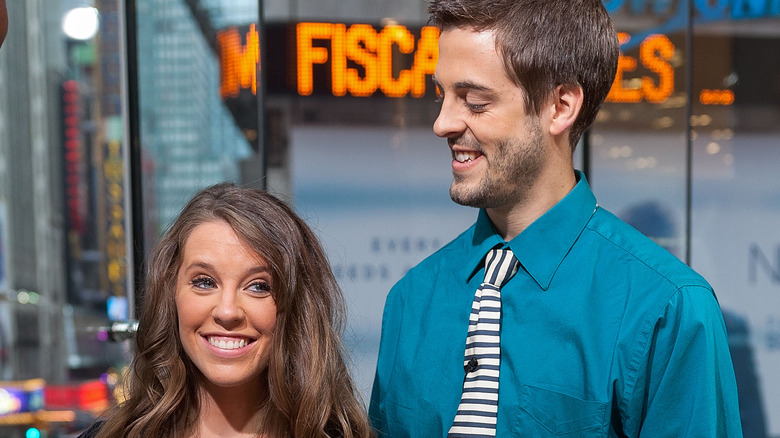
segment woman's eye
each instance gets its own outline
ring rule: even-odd
[[[201,276],[202,277],[197,277],[190,282],[194,287],[202,289],[206,289],[215,287],[215,281],[209,277]]]
[[[249,285],[248,289],[252,292],[259,294],[269,294],[271,291],[271,286],[268,282],[264,281],[254,281]]]

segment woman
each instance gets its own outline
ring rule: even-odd
[[[224,183],[202,190],[189,202],[150,256],[128,393],[128,398],[100,426],[96,437],[364,437],[372,435],[365,411],[348,373],[340,336],[344,320],[344,302],[326,257],[314,233],[288,206],[265,192]]]

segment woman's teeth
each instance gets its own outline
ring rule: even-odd
[[[221,349],[231,350],[233,349],[237,349],[245,347],[248,343],[247,339],[235,340],[222,340],[211,338],[209,338],[208,341],[211,345]]]

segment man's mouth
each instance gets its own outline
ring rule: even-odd
[[[251,343],[251,340],[246,338],[238,339],[228,339],[212,337],[208,337],[207,340],[211,345],[221,349],[228,350],[239,349],[244,347]]]
[[[464,163],[472,161],[482,155],[479,151],[453,151],[453,159],[461,163]]]

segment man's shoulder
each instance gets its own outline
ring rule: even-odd
[[[711,290],[711,287],[703,277],[669,251],[682,248],[681,239],[671,238],[669,247],[663,247],[657,242],[650,238],[605,209],[599,208],[587,228],[601,243],[609,248],[608,257],[619,258],[624,264],[628,263],[649,274],[654,274],[665,279],[676,289],[688,286],[699,286]]]

